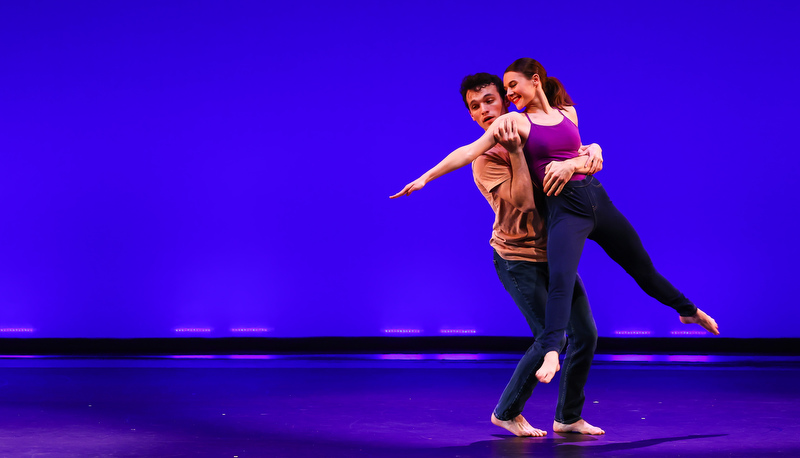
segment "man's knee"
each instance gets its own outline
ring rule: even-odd
[[[596,350],[598,338],[598,333],[596,327],[593,326],[577,330],[573,328],[571,333],[569,335],[569,344],[575,347],[575,351],[584,352],[589,352],[593,354]]]

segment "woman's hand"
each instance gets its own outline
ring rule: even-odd
[[[413,192],[421,189],[425,186],[426,182],[422,177],[406,185],[401,191],[394,195],[390,196],[390,199],[392,199],[407,195],[409,195]]]
[[[584,156],[588,156],[585,166],[590,169],[587,175],[592,175],[602,170],[603,166],[602,148],[598,144],[595,143],[579,147],[579,155]]]

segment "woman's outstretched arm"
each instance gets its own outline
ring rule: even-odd
[[[411,194],[413,192],[421,189],[430,181],[460,168],[470,163],[479,156],[493,147],[496,143],[494,133],[503,123],[503,118],[510,114],[506,114],[497,118],[479,139],[472,143],[458,148],[452,152],[440,162],[417,179],[406,185],[401,191],[389,198],[395,198]]]

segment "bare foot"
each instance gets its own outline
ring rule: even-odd
[[[533,428],[521,414],[511,420],[504,421],[497,418],[493,413],[491,417],[491,421],[492,423],[505,429],[517,436],[524,437],[542,437],[546,435],[546,431],[535,428]]]
[[[543,364],[535,374],[539,381],[545,383],[549,383],[560,368],[558,356],[558,352],[554,351],[550,351],[545,355]]]
[[[685,317],[681,316],[680,321],[685,324],[698,324],[709,332],[715,335],[719,335],[718,325],[714,319],[698,308],[696,314],[690,317]]]
[[[554,421],[553,428],[554,432],[561,433],[575,433],[589,435],[604,435],[605,431],[600,428],[596,427],[582,419],[572,424],[565,424]]]

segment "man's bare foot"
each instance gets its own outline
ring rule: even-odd
[[[554,351],[550,351],[545,355],[543,364],[535,374],[539,381],[545,383],[550,383],[556,372],[560,370],[558,352]]]
[[[690,317],[685,317],[681,316],[680,321],[685,324],[698,324],[709,332],[715,335],[719,335],[718,325],[714,319],[698,308],[696,314]]]
[[[582,419],[572,424],[565,424],[554,421],[553,426],[554,432],[561,433],[575,433],[589,435],[604,435],[605,431],[600,428],[596,427]]]
[[[511,420],[504,421],[497,418],[493,413],[491,417],[491,421],[492,423],[505,429],[517,436],[524,437],[542,437],[546,435],[546,431],[535,428],[533,428],[521,414]]]

